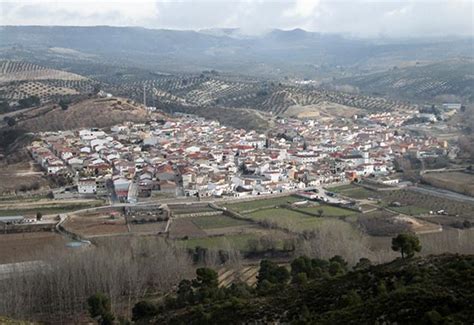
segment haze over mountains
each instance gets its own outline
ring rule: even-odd
[[[225,72],[266,76],[295,76],[304,78],[349,76],[356,74],[385,70],[397,65],[404,65],[416,62],[430,62],[462,57],[473,58],[473,38],[413,39],[406,40],[396,39],[352,39],[337,35],[308,32],[301,29],[287,30],[273,30],[261,36],[252,36],[246,35],[235,29],[216,29],[197,31],[158,30],[132,27],[110,27],[106,26],[86,27],[77,27],[3,26],[0,30],[2,37],[0,54],[7,59],[32,59],[48,62],[60,62],[64,60],[72,60],[129,65],[170,72],[196,72],[208,69],[217,69]]]

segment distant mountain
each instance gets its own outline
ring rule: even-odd
[[[473,39],[462,39],[450,40],[442,39],[390,40],[373,40],[351,39],[336,35],[315,33],[297,29],[287,31],[281,30],[273,30],[263,35],[250,36],[237,29],[216,29],[197,31],[158,30],[132,27],[110,27],[106,26],[84,27],[76,27],[2,26],[0,30],[0,57],[11,59],[56,61],[65,60],[78,60],[138,66],[165,71],[193,72],[210,69],[256,75],[291,76],[314,78],[321,78],[356,74],[362,71],[382,70],[405,61],[413,60],[428,61],[435,61],[473,55]],[[52,48],[61,48],[63,52],[51,51]]]

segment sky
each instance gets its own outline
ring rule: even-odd
[[[460,36],[474,36],[474,0],[291,0],[238,0],[183,0],[179,1],[127,0],[110,1],[74,0],[51,1],[45,0],[0,0],[0,25],[63,25],[86,26],[100,25],[123,26],[137,26],[149,28],[186,29],[196,30],[214,28],[240,28],[244,34],[255,35],[264,33],[274,28],[287,29],[301,28],[310,31],[329,33],[340,33],[356,37],[379,37]]]

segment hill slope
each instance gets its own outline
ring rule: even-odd
[[[253,323],[342,324],[368,324],[387,323],[412,324],[471,323],[474,318],[474,256],[443,255],[405,260],[399,259],[387,264],[380,265],[330,278],[317,278],[304,284],[279,286],[265,293],[253,294],[247,297],[234,297],[174,310],[166,310],[155,319],[155,323],[188,324],[205,323],[210,320],[214,323],[232,324]]]
[[[18,128],[32,132],[46,131],[67,130],[88,127],[106,127],[127,121],[138,122],[145,122],[147,119],[147,114],[144,108],[127,102],[126,99],[114,98],[108,99],[89,99],[79,101],[70,105],[67,110],[62,110],[58,105],[47,105],[41,108],[35,109],[16,116]]]
[[[394,69],[382,73],[378,73],[342,79],[337,82],[340,84],[348,84],[358,87],[361,91],[377,95],[388,95],[397,98],[425,100],[431,100],[436,97],[446,101],[453,100],[461,100],[474,102],[474,60],[453,60],[424,65],[414,66],[404,68]]]

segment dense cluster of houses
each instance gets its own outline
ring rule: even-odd
[[[394,157],[411,153],[439,153],[445,145],[438,142],[435,138],[400,135],[396,130],[406,120],[413,117],[405,113],[383,113],[356,118],[335,120],[331,123],[319,123],[315,120],[278,119],[274,128],[265,134],[226,127],[217,122],[189,115],[177,115],[166,121],[155,121],[144,124],[128,123],[114,126],[110,130],[86,129],[75,131],[46,132],[41,134],[41,141],[34,142],[29,148],[32,156],[48,174],[67,174],[74,178],[79,193],[86,195],[98,195],[112,193],[121,201],[136,202],[138,197],[146,197],[156,193],[165,193],[178,196],[240,196],[265,194],[289,191],[331,183],[344,182],[368,176],[385,176],[392,173]]]

